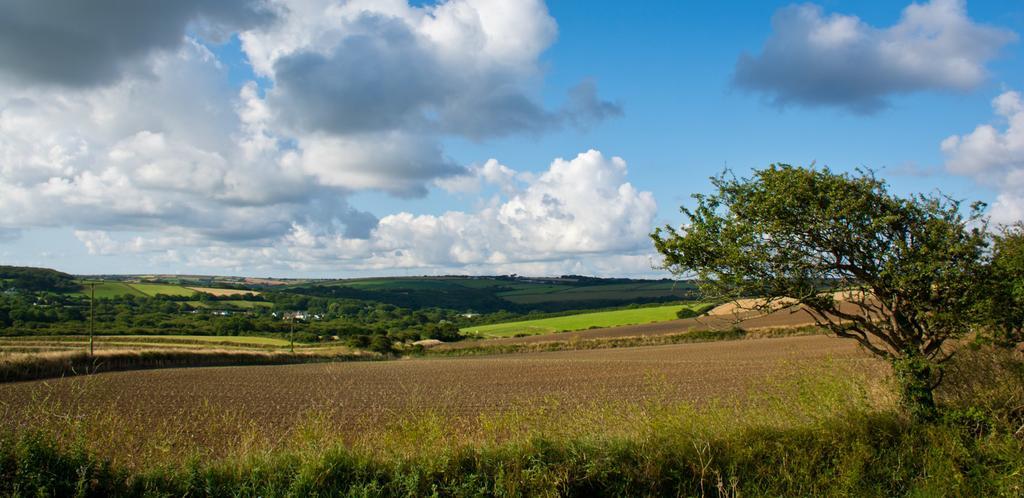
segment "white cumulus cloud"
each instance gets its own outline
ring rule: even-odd
[[[996,188],[1000,191],[991,210],[993,221],[1000,223],[1010,223],[1024,219],[1024,100],[1019,92],[1008,91],[993,99],[992,106],[999,121],[996,125],[984,123],[968,134],[951,136],[942,141],[941,148],[946,157],[946,167],[951,172],[971,177],[983,184]]]
[[[386,268],[390,265],[460,268],[490,264],[551,262],[585,253],[605,254],[631,245],[654,199],[627,184],[622,160],[586,154],[537,178],[491,160],[478,167],[458,164],[445,153],[446,137],[479,141],[515,133],[536,135],[560,126],[586,127],[622,113],[619,105],[601,99],[592,80],[570,88],[562,105],[550,109],[540,99],[544,76],[540,56],[557,38],[557,26],[543,1],[450,0],[414,5],[405,0],[184,0],[157,10],[145,2],[110,0],[81,7],[80,2],[15,0],[0,7],[0,237],[8,241],[35,227],[69,228],[94,255],[134,254],[169,263],[216,268]],[[482,184],[496,186],[501,195],[476,212],[452,212],[437,216],[386,213],[382,219],[349,204],[352,193],[371,190],[404,197],[424,196],[433,187],[472,194]],[[241,40],[241,55],[259,80],[234,84],[228,68],[209,47],[233,36]],[[564,168],[579,174],[604,173],[589,194],[571,191]],[[618,208],[594,228],[580,227],[594,218],[580,206],[601,199]]]
[[[904,9],[898,24],[884,28],[873,27],[855,16],[835,13],[826,15],[822,7],[812,4],[793,5],[779,10],[772,19],[772,33],[758,55],[743,54],[736,63],[734,82],[740,88],[765,93],[776,105],[835,106],[847,108],[859,113],[870,113],[886,107],[890,96],[925,90],[962,91],[974,88],[987,78],[985,66],[1007,44],[1017,39],[1016,34],[1008,30],[976,23],[967,16],[966,0],[932,0],[925,3],[913,3]]]
[[[635,274],[648,274],[653,266],[648,237],[658,207],[651,193],[637,190],[627,180],[626,161],[591,150],[570,159],[555,159],[544,173],[523,181],[501,197],[473,212],[451,211],[438,215],[420,215],[404,212],[385,216],[363,237],[352,237],[321,223],[292,223],[287,234],[266,247],[241,248],[226,244],[197,244],[179,236],[148,240],[137,237],[116,238],[109,233],[93,231],[76,233],[90,250],[102,255],[126,252],[164,255],[173,249],[175,255],[195,267],[222,265],[255,268],[285,268],[304,271],[347,270],[379,271],[410,268],[447,272],[511,272]],[[513,176],[517,172],[502,166]]]

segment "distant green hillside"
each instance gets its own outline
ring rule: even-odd
[[[646,322],[670,318],[682,304],[697,303],[699,295],[692,283],[667,280],[610,279],[568,275],[550,278],[493,276],[394,277],[339,280],[292,280],[160,275],[102,275],[78,278],[52,270],[3,267],[5,279],[0,280],[0,336],[80,335],[93,317],[98,331],[108,335],[264,335],[281,338],[294,334],[305,342],[340,341],[350,347],[388,353],[397,344],[425,339],[460,340],[459,329],[497,323],[560,318],[554,321],[528,325],[525,333]],[[513,335],[525,332],[520,326],[505,323],[489,329],[488,335]],[[242,293],[195,286],[201,280],[256,292]],[[581,318],[562,318],[569,314],[586,315]],[[597,311],[615,311],[605,316]],[[95,303],[88,298],[95,293]]]
[[[592,277],[568,276],[553,278],[532,278],[512,276],[479,277],[449,276],[445,277],[401,277],[326,281],[289,286],[279,290],[308,296],[376,301],[411,309],[444,308],[483,313],[489,313],[503,310],[520,313],[532,311],[553,312],[580,309],[594,309],[646,303],[673,302],[696,299],[698,295],[696,288],[691,283],[667,280],[604,279]]]
[[[288,285],[256,286],[274,294],[382,303],[412,310],[438,308],[483,314],[505,311],[515,314],[542,313],[622,307],[627,305],[666,303],[697,299],[699,295],[695,286],[684,281],[586,277],[573,275],[545,278],[511,276],[394,277],[332,280],[305,280]],[[88,283],[96,282],[96,298],[114,298],[122,296],[149,297],[160,295],[189,298],[196,293],[190,287],[199,280],[162,275],[158,278],[150,276],[117,276],[77,281],[72,276],[52,270],[39,268],[0,267],[0,289],[41,290],[89,295]],[[224,283],[226,288],[251,288],[234,279],[232,284]],[[205,277],[206,281],[219,282],[219,277]]]
[[[77,290],[78,286],[71,275],[51,269],[43,268],[6,266],[0,266],[0,289],[12,289],[34,291],[67,292]]]

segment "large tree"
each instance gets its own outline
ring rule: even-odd
[[[966,335],[972,329],[972,311],[979,299],[979,279],[984,274],[987,237],[978,204],[963,215],[960,202],[938,195],[895,196],[873,173],[839,174],[828,169],[773,165],[745,179],[726,174],[711,179],[716,191],[709,195],[693,194],[697,206],[681,209],[686,219],[680,230],[667,225],[651,234],[668,270],[699,280],[703,294],[715,298],[763,297],[754,308],[772,310],[795,301],[808,310],[817,322],[839,337],[853,339],[870,352],[893,363],[902,401],[915,417],[930,418],[937,412],[932,392],[941,380],[941,365],[951,354],[946,341]]]

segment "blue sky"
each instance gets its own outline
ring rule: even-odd
[[[182,3],[177,24],[132,13],[158,37],[116,39],[133,50],[77,54],[109,65],[109,72],[75,70],[73,62],[21,60],[50,53],[37,42],[0,38],[17,56],[0,52],[0,139],[0,191],[9,197],[0,229],[0,261],[87,273],[197,273],[293,276],[465,273],[578,273],[659,276],[645,234],[656,225],[680,222],[676,209],[726,166],[742,174],[774,162],[827,165],[833,169],[874,168],[900,193],[940,190],[958,198],[990,202],[997,221],[1015,221],[1024,207],[1024,148],[1008,124],[1024,118],[1016,91],[1024,90],[1024,3],[940,0],[916,5],[916,15],[901,2],[643,2],[525,2],[476,30],[455,22],[441,27],[467,40],[490,39],[478,53],[423,26],[424,16],[442,19],[438,9],[458,6],[467,19],[488,19],[486,2],[442,2],[365,12],[354,3],[338,21],[319,14],[332,2],[232,2],[226,11],[192,0]],[[802,19],[825,23],[845,42],[823,49],[813,38],[785,40],[786,51],[772,52],[773,17],[792,34]],[[55,32],[89,28],[90,19],[54,19],[50,11],[15,4],[13,19],[46,20]],[[748,83],[738,83],[743,53],[751,57]],[[567,96],[582,86],[595,91],[576,101]],[[800,68],[780,76],[765,67]],[[975,128],[992,125],[995,142]],[[241,115],[246,103],[266,112]],[[252,137],[270,137],[259,149]]]

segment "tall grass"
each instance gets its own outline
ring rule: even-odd
[[[263,440],[258,432],[238,431],[231,451],[215,456],[187,446],[162,453],[141,451],[142,459],[104,456],[115,440],[94,441],[95,433],[126,421],[111,413],[105,422],[56,419],[0,434],[0,495],[46,495],[479,496],[1020,496],[1024,491],[1024,446],[1016,433],[1021,421],[1016,400],[1022,386],[1018,360],[1001,353],[976,350],[951,367],[969,375],[953,372],[941,397],[949,416],[935,424],[919,424],[899,415],[889,389],[835,363],[808,370],[794,366],[780,371],[775,385],[741,400],[723,400],[700,408],[656,397],[639,403],[600,403],[576,406],[542,403],[469,418],[428,409],[395,419],[348,438],[339,437],[330,418],[313,413],[282,441]],[[212,413],[195,422],[208,425],[231,424],[231,418]],[[149,442],[155,446],[182,444],[169,432]],[[1017,383],[1003,387],[991,386],[994,380]],[[976,400],[979,388],[992,399]],[[978,361],[986,368],[969,368]]]

